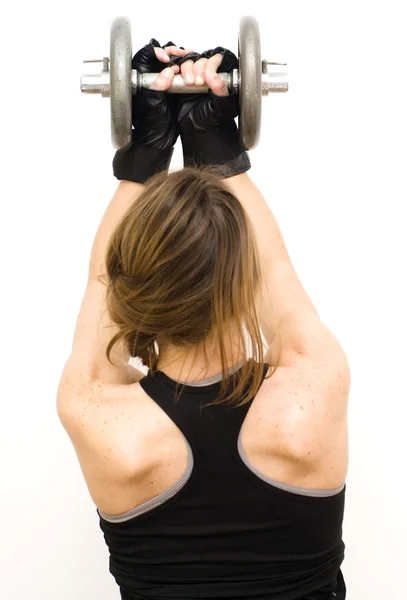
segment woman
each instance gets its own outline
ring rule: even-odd
[[[347,592],[340,569],[343,557],[342,525],[347,464],[347,405],[350,383],[349,367],[342,348],[322,322],[296,275],[277,224],[265,200],[247,174],[251,163],[240,143],[234,119],[238,112],[238,98],[227,90],[216,71],[229,71],[237,66],[237,58],[222,47],[200,54],[152,41],[133,58],[133,68],[160,73],[151,88],[134,96],[132,144],[116,153],[113,165],[120,184],[101,222],[92,251],[88,283],[78,319],[72,351],[63,372],[58,393],[58,412],[75,448],[109,548],[110,569],[119,586],[123,600],[181,598],[190,600],[209,598],[300,600],[344,599]],[[186,83],[207,84],[212,93],[178,97],[166,94],[173,78],[180,71]],[[167,170],[178,133],[183,145],[185,169],[168,175]],[[130,357],[140,357],[148,370],[147,376],[128,364]],[[217,175],[202,166],[217,167]]]

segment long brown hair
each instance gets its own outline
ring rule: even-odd
[[[106,253],[107,289],[106,300],[109,314],[119,330],[107,347],[106,354],[109,360],[112,349],[119,340],[125,343],[131,356],[138,356],[153,374],[157,369],[158,356],[156,340],[163,337],[171,344],[185,349],[203,347],[208,336],[214,332],[221,359],[223,379],[219,396],[214,404],[226,402],[240,407],[254,397],[263,380],[264,347],[256,310],[256,298],[260,288],[261,272],[255,239],[250,222],[241,204],[212,169],[185,168],[169,175],[162,173],[148,181],[142,193],[128,210],[113,233]],[[232,323],[239,333],[238,337],[244,360],[238,376],[227,374],[227,341],[224,334]]]

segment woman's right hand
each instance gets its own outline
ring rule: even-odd
[[[176,60],[179,66],[186,85],[207,85],[210,91],[205,94],[185,94],[180,96],[177,105],[177,116],[183,148],[184,160],[184,166],[199,166],[208,165],[219,166],[221,176],[228,177],[242,173],[250,169],[250,161],[247,153],[241,142],[235,119],[239,113],[239,100],[237,92],[233,90],[229,91],[226,85],[217,72],[231,72],[238,67],[238,59],[232,52],[221,47],[200,54],[194,53]]]
[[[184,158],[184,166],[201,166],[208,165],[220,167],[219,172],[224,177],[230,177],[250,170],[250,162],[249,157],[242,144],[235,120],[239,113],[239,98],[235,90],[229,90],[217,71],[229,73],[238,67],[237,57],[231,52],[220,46],[214,49],[205,51],[201,54],[193,53],[176,60],[179,66],[186,85],[207,85],[209,89],[208,94],[185,94],[179,97],[176,110],[178,123],[180,129]]]
[[[189,135],[196,131],[202,132],[209,131],[220,126],[226,121],[234,121],[239,112],[239,101],[237,95],[233,90],[230,94],[227,86],[217,71],[224,72],[232,72],[238,65],[238,59],[232,52],[222,47],[218,47],[199,54],[194,52],[177,60],[186,86],[193,85],[202,86],[206,84],[210,90],[208,94],[185,94],[180,97],[178,109],[178,121],[182,134]]]

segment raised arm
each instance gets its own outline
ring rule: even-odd
[[[292,264],[279,227],[265,199],[247,174],[250,167],[250,159],[241,144],[235,121],[239,108],[238,96],[233,92],[229,92],[224,82],[216,73],[217,69],[227,72],[237,66],[237,58],[229,51],[219,47],[214,50],[204,52],[194,64],[190,59],[182,64],[181,71],[186,82],[189,75],[194,75],[197,83],[198,77],[207,84],[212,93],[209,97],[197,99],[188,97],[181,104],[179,119],[185,164],[217,165],[229,189],[239,200],[253,224],[260,256],[264,283],[259,317],[262,331],[270,348],[269,359],[274,353],[274,348],[280,355],[280,363],[289,360],[292,353],[303,354],[312,352],[313,357],[329,354],[341,356],[341,348],[332,333],[323,325],[313,304],[301,283]]]
[[[291,261],[282,233],[270,208],[259,190],[247,173],[226,179],[225,183],[233,194],[238,198],[250,219],[255,232],[263,275],[263,287],[259,318],[262,331],[270,348],[269,358],[273,360],[273,350],[281,351],[280,364],[290,362],[293,354],[310,355],[323,358],[330,354],[333,358],[344,359],[343,351],[335,337],[321,321],[317,311],[300,280]]]
[[[104,261],[109,240],[116,226],[143,191],[146,180],[157,172],[168,168],[178,132],[176,124],[171,117],[166,91],[180,68],[176,65],[165,68],[170,62],[170,56],[182,57],[189,52],[170,45],[161,48],[156,40],[152,40],[133,57],[133,66],[157,73],[157,77],[151,87],[136,95],[133,105],[133,117],[136,125],[132,131],[132,141],[129,146],[116,152],[113,163],[114,174],[120,182],[119,186],[103,216],[94,239],[90,260],[88,282],[76,324],[71,354],[67,361],[60,382],[58,394],[59,409],[64,411],[79,389],[99,381],[114,384],[127,384],[137,380],[141,374],[128,367],[129,351],[121,344],[117,345],[112,353],[113,365],[106,358],[106,348],[117,331],[106,309],[106,287],[100,280],[106,273]]]
[[[299,315],[310,320],[318,320],[318,313],[297,275],[288,253],[282,233],[274,216],[264,197],[247,173],[224,180],[226,184],[232,193],[238,198],[250,219],[255,232],[263,274],[264,282],[260,312],[261,327],[267,342],[271,344],[275,337],[277,331],[281,331],[282,327],[291,328],[294,320],[297,324]],[[291,342],[295,343],[293,336],[294,332],[290,332]]]

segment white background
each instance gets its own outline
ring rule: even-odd
[[[350,408],[350,463],[344,536],[347,547],[344,568],[349,600],[405,600],[407,593],[405,572],[406,550],[406,353],[406,124],[406,54],[405,15],[402,2],[302,0],[234,2],[172,2],[19,2],[3,4],[1,19],[1,244],[2,371],[0,437],[0,597],[9,600],[112,600],[120,597],[108,570],[108,558],[95,512],[67,436],[58,422],[55,407],[56,389],[70,346],[78,308],[84,289],[91,245],[96,228],[116,184],[112,176],[108,101],[78,92],[83,58],[100,58],[109,52],[109,29],[112,18],[123,13],[132,19],[134,48],[139,48],[153,37],[202,50],[220,44],[236,50],[239,17],[253,13],[261,23],[263,57],[289,63],[290,93],[265,99],[261,145],[252,154],[252,176],[267,198],[283,230],[293,262],[322,317],[344,346],[350,361],[353,378]]]

